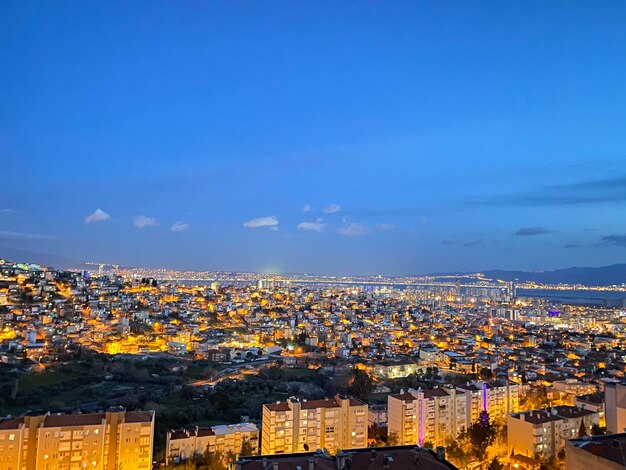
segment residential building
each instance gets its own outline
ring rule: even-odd
[[[282,453],[303,452],[319,449],[327,449],[332,455],[340,450],[363,447],[367,447],[368,409],[367,404],[357,399],[337,395],[333,399],[302,401],[293,397],[284,402],[263,405],[261,451],[262,455]]]
[[[71,469],[116,470],[121,468],[150,469],[152,464],[154,425],[154,411],[127,412],[123,410],[116,409],[103,413],[79,414],[58,414],[30,415],[17,418],[9,418],[0,421],[0,470],[56,470]]]
[[[604,388],[605,396],[605,415],[607,430],[610,433],[621,433],[626,431],[626,384],[622,383],[606,383]]]
[[[437,388],[432,390],[410,389],[406,393],[403,389],[399,394],[393,394],[388,397],[388,434],[395,434],[399,443],[405,445],[411,444],[420,446],[427,442],[436,446],[445,445],[446,438],[455,437],[468,426],[467,399],[465,392],[451,388]]]
[[[494,381],[492,382],[475,382],[462,386],[457,387],[457,390],[466,392],[466,397],[468,401],[466,408],[468,413],[467,420],[468,424],[475,423],[483,411],[487,411],[491,419],[504,422],[509,414],[519,411],[519,385],[508,381]]]
[[[256,425],[249,423],[242,423],[231,425],[220,425],[206,428],[184,429],[168,431],[166,445],[166,463],[173,461],[177,463],[202,454],[207,451],[211,452],[232,453],[238,456],[241,452],[242,446],[246,441],[250,443],[254,454],[258,453],[259,437],[259,431]]]
[[[567,470],[623,470],[626,466],[626,433],[625,433],[598,436],[587,436],[582,438],[568,440],[565,447],[565,462]]]
[[[582,427],[587,435],[590,431],[591,427],[598,424],[599,418],[598,413],[591,411],[571,406],[558,406],[550,408],[520,413],[510,415],[507,422],[508,432],[508,455],[516,454],[538,459],[546,459],[552,457],[556,457],[559,452],[564,449],[566,441],[579,436]]]
[[[417,373],[419,369],[425,370],[425,366],[420,366],[417,362],[403,361],[385,361],[383,362],[374,364],[372,367],[372,372],[375,376],[388,379],[408,377],[408,375]]]
[[[280,469],[325,470],[404,470],[408,469],[423,470],[459,470],[446,459],[444,447],[440,447],[434,450],[409,445],[388,447],[354,449],[342,452],[334,456],[322,451],[304,453],[263,456],[243,458],[231,464],[232,470],[265,470]]]

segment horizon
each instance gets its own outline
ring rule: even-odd
[[[104,259],[126,266],[165,266],[175,270],[249,272],[312,272],[339,275],[373,273],[401,276],[440,272],[479,272],[492,269],[546,271],[578,266],[605,266],[626,262],[626,233],[622,221],[626,199],[626,140],[622,123],[626,121],[626,30],[623,26],[626,4],[606,1],[601,7],[580,1],[533,5],[455,2],[374,4],[269,2],[261,5],[227,2],[171,4],[163,1],[38,3],[26,1],[0,4],[0,59],[6,66],[0,82],[7,98],[0,110],[0,158],[4,164],[0,203],[0,246],[77,259]]]
[[[214,273],[216,272],[227,273],[252,274],[276,276],[301,274],[311,276],[348,277],[371,277],[380,276],[388,278],[419,277],[455,275],[459,276],[480,274],[491,271],[516,272],[530,274],[549,273],[574,269],[600,269],[626,265],[626,263],[615,263],[607,265],[593,266],[584,266],[576,265],[559,267],[551,270],[540,269],[520,270],[497,267],[464,271],[436,271],[410,274],[376,273],[333,273],[302,271],[265,272],[248,270],[240,271],[216,268],[194,269],[178,269],[161,265],[127,265],[109,262],[101,262],[90,260],[76,260],[49,253],[41,253],[24,250],[17,250],[28,256],[35,256],[31,259],[42,259],[46,257],[59,258],[69,263],[73,262],[85,265],[92,265],[115,266],[120,269],[166,270],[176,272]],[[19,259],[19,255],[11,257],[4,257],[6,247],[0,247],[0,260],[15,263],[22,263],[37,264],[47,268],[58,270],[68,269],[73,270],[79,270],[85,268],[77,266],[69,267],[65,264],[63,268],[53,265],[35,261],[26,261]]]

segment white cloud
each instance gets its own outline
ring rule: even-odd
[[[323,208],[323,212],[327,214],[331,214],[336,213],[341,211],[341,206],[338,204],[333,203]]]
[[[311,205],[307,204],[305,204],[302,210],[303,212],[307,212],[311,211],[312,208]]]
[[[326,225],[326,224],[322,222],[322,219],[318,219],[314,222],[303,222],[299,224],[298,223],[297,229],[300,230],[306,231],[321,232],[325,229]]]
[[[339,229],[339,233],[344,236],[358,236],[365,235],[371,233],[371,229],[364,225],[357,223],[349,223],[343,227]]]
[[[52,236],[46,235],[10,231],[0,230],[0,239],[5,240],[25,240],[44,241],[48,241],[57,240],[57,238]]]
[[[133,223],[134,226],[141,229],[152,226],[158,225],[155,218],[148,217],[143,215],[139,215],[134,218]]]
[[[186,223],[181,221],[178,221],[173,224],[170,229],[173,232],[183,232],[185,231],[189,228],[189,224]]]
[[[110,215],[104,211],[99,208],[98,208],[91,214],[85,217],[85,223],[88,224],[100,222],[110,219]]]
[[[0,213],[9,214],[13,214],[17,213],[17,211],[13,209],[9,208],[4,208],[0,210]]]
[[[279,219],[275,216],[267,216],[265,217],[261,217],[249,220],[243,223],[243,226],[247,228],[275,227],[275,231],[279,223]]]
[[[379,231],[390,231],[395,229],[395,225],[393,224],[378,223],[377,225],[376,223],[376,229]]]

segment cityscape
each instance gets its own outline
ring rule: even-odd
[[[359,459],[360,452],[396,460],[422,458],[442,468],[475,468],[485,463],[491,468],[560,468],[571,458],[579,462],[588,445],[613,447],[616,438],[604,438],[626,428],[624,373],[626,369],[626,291],[619,306],[573,305],[543,298],[524,297],[517,283],[487,279],[481,274],[466,275],[466,281],[439,276],[392,279],[359,276],[342,278],[290,275],[266,277],[249,273],[216,273],[213,281],[204,273],[98,267],[95,271],[63,270],[5,260],[0,262],[2,409],[13,412],[0,424],[4,466],[59,469],[72,462],[84,462],[89,468],[152,467],[266,468],[269,462],[284,466],[321,461],[319,468],[345,468],[346,460]]]
[[[626,470],[626,5],[624,1],[407,0],[373,1],[111,0],[0,0],[0,465],[4,470]]]

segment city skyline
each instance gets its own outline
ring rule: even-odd
[[[123,265],[198,270],[404,275],[494,269],[548,270],[573,266],[601,266],[624,262],[626,235],[621,219],[626,199],[626,159],[623,155],[626,94],[621,78],[626,70],[623,3],[607,2],[600,9],[584,2],[544,5],[434,3],[377,5],[267,3],[261,6],[223,2],[178,5],[161,2],[40,4],[19,2],[0,5],[1,30],[0,55],[5,71],[0,80],[6,99],[0,109],[0,153],[4,176],[0,194],[0,246]]]

